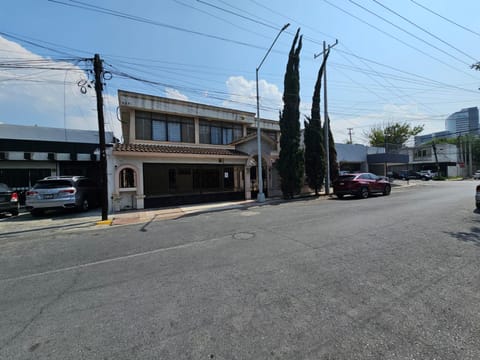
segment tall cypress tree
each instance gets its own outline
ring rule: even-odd
[[[337,160],[337,154],[335,146],[335,142],[332,134],[330,124],[330,120],[329,116],[327,116],[329,135],[329,159],[330,177],[330,181],[332,182],[336,180],[338,178],[339,174],[339,168]]]
[[[299,90],[300,92],[299,75],[299,56],[302,45],[302,36],[299,36],[300,28],[299,28],[294,38],[289,55],[284,81],[284,92],[283,97],[284,107],[280,114],[280,128],[281,132],[280,143],[280,151],[278,163],[278,169],[281,180],[281,188],[284,198],[290,199],[296,194],[300,192],[304,170],[303,152],[300,146],[300,124],[299,120],[300,114],[299,107],[300,103]]]
[[[305,164],[305,171],[308,185],[315,190],[315,194],[318,195],[324,181],[325,173],[325,151],[323,143],[323,133],[321,124],[320,105],[320,99],[321,83],[326,62],[329,52],[327,52],[319,70],[312,100],[311,117],[306,117],[304,124]]]

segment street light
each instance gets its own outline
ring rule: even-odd
[[[257,175],[258,183],[258,189],[257,202],[265,202],[265,196],[263,192],[263,182],[262,169],[261,138],[260,115],[259,96],[258,73],[260,68],[276,42],[282,32],[289,27],[289,23],[285,24],[277,35],[267,52],[263,58],[260,64],[256,69],[256,91],[257,113],[257,138],[258,172],[258,177]]]

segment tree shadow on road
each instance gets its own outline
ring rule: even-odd
[[[474,245],[480,247],[480,227],[474,227],[470,228],[470,232],[444,232],[447,234],[460,241]]]

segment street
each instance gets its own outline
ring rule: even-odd
[[[184,216],[178,219],[106,228],[91,227],[69,231],[59,227],[41,231],[11,232],[0,236],[0,359],[326,359],[480,359],[480,214],[475,211],[474,197],[476,181],[434,182],[392,191],[391,196],[373,196],[368,199],[311,198],[277,204]]]

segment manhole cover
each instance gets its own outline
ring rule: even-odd
[[[250,239],[254,237],[254,235],[253,233],[249,233],[243,232],[241,233],[237,233],[233,235],[233,238],[239,240],[246,240]]]

